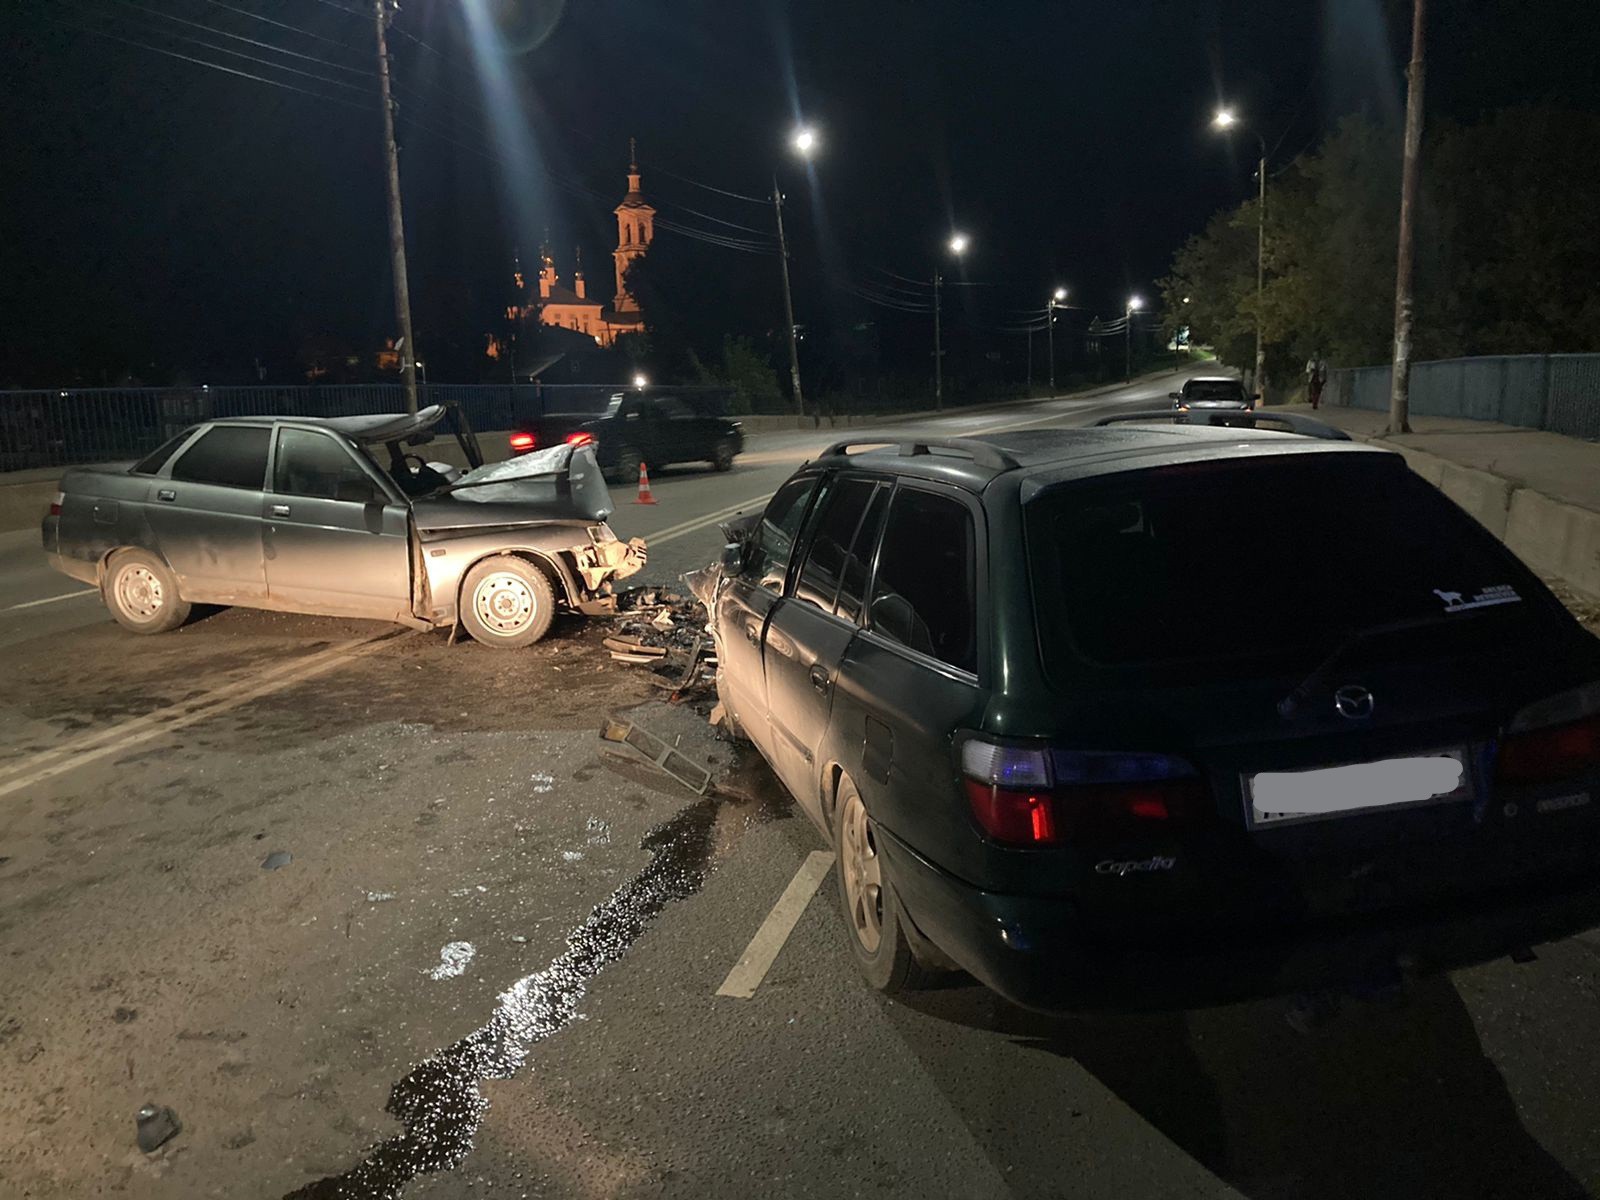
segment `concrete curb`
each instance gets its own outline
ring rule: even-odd
[[[1437,487],[1483,525],[1536,572],[1557,577],[1581,592],[1600,599],[1600,513],[1563,503],[1511,479],[1465,466],[1421,450],[1396,445],[1386,439],[1353,435],[1356,439],[1399,452],[1414,472]]]

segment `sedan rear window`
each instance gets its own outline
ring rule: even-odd
[[[1508,618],[1524,616],[1537,599],[1539,584],[1475,522],[1396,460],[1340,454],[1221,464],[1191,464],[1046,491],[1026,505],[1025,518],[1037,626],[1048,666],[1075,659],[1106,665],[1237,659],[1337,641],[1342,635],[1386,623],[1493,608]]]
[[[172,466],[171,477],[175,480],[263,490],[268,446],[272,430],[264,426],[224,426],[212,427],[186,450]]]

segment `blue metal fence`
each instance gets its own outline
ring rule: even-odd
[[[1410,410],[1414,415],[1457,417],[1493,421],[1589,439],[1600,439],[1600,353],[1479,357],[1413,363],[1410,392]],[[1378,411],[1389,408],[1391,372],[1389,365],[1335,370],[1329,374],[1328,399],[1333,404]]]
[[[342,385],[0,390],[0,472],[137,458],[197,421],[249,415],[335,416],[404,411],[404,390],[399,383]],[[548,413],[599,413],[625,385],[548,385],[538,383],[513,385],[419,384],[420,405],[449,401],[460,405],[475,429],[506,430]],[[725,406],[726,389],[689,387],[671,389],[696,405],[719,411]]]

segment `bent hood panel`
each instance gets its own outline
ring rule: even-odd
[[[604,522],[614,508],[591,446],[574,447],[562,445],[539,452],[470,470],[446,490],[413,502],[412,509],[417,527],[422,530],[519,524],[542,521]]]

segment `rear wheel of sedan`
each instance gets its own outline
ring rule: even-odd
[[[875,830],[854,783],[846,776],[840,780],[835,811],[834,836],[839,894],[852,951],[865,980],[875,989],[888,995],[926,986],[936,975],[915,958],[905,927],[906,918],[884,873]]]
[[[524,647],[541,639],[549,629],[554,613],[555,603],[553,590],[547,577],[529,561],[509,555],[500,555],[481,561],[469,571],[462,588],[460,614],[462,623],[474,640],[491,647],[509,649]]]
[[[169,631],[181,625],[189,616],[192,606],[180,597],[175,576],[165,562],[155,555],[143,550],[130,549],[114,553],[108,564],[102,589],[105,603],[116,621],[130,631],[147,634]]]
[[[710,461],[713,469],[719,472],[726,472],[732,468],[736,452],[734,442],[727,437],[718,441],[715,445],[713,455]]]

